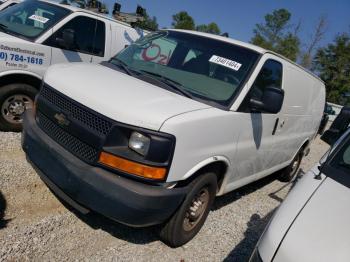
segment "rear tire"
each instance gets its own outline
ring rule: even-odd
[[[303,151],[300,151],[295,157],[289,166],[288,166],[282,170],[279,179],[282,182],[289,182],[293,181],[296,177],[298,173],[299,169],[302,159],[303,155]]]
[[[184,201],[177,211],[163,227],[160,233],[160,237],[163,242],[172,247],[179,247],[191,240],[199,231],[203,225],[208,215],[216,195],[217,185],[217,176],[213,173],[207,173],[202,175],[201,175],[192,181],[189,185],[190,189]]]
[[[14,83],[16,84],[11,84],[0,87],[0,131],[5,131],[20,132],[22,129],[22,119],[24,111],[29,108],[33,108],[35,95],[39,91],[32,86],[22,83]]]

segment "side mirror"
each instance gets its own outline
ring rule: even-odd
[[[75,31],[72,29],[64,29],[62,33],[62,38],[56,38],[56,42],[62,47],[69,50],[73,49],[75,41]]]
[[[348,128],[350,123],[350,107],[343,107],[341,111],[334,121],[333,122],[329,129],[325,131],[321,137],[321,139],[325,142],[330,145],[333,145],[341,136]]]
[[[281,109],[283,104],[284,98],[284,90],[274,87],[267,87],[264,91],[261,101],[254,99],[250,99],[250,107],[255,111],[261,111],[269,113],[278,113]]]

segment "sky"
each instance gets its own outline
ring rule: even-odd
[[[194,19],[196,24],[207,24],[211,22],[216,22],[219,26],[222,32],[228,32],[231,38],[247,42],[251,39],[255,24],[264,22],[264,16],[276,9],[285,8],[291,12],[292,16],[291,23],[296,25],[301,20],[300,38],[303,44],[307,44],[320,16],[325,14],[328,22],[326,35],[320,45],[322,46],[332,41],[337,34],[344,32],[350,33],[350,0],[284,0],[246,0],[242,1],[226,0],[218,0],[214,1],[210,0],[194,0],[190,1],[180,0],[173,1],[169,0],[117,0],[122,5],[121,12],[135,12],[137,4],[145,8],[150,16],[156,16],[160,28],[166,27],[170,29],[172,20],[172,15],[180,11],[187,11]],[[104,0],[111,11],[115,0]]]

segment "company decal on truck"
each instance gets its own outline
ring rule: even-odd
[[[29,65],[42,65],[44,62],[45,54],[41,52],[34,51],[20,48],[16,47],[11,47],[1,44],[0,45],[0,61],[4,61],[6,66],[10,67],[23,68],[23,69],[28,68]]]

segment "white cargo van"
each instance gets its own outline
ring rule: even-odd
[[[80,62],[97,63],[107,60],[142,35],[143,31],[134,29],[129,25],[92,12],[68,5],[57,4],[45,1],[25,1],[0,12],[0,131],[21,131],[22,114],[26,108],[32,108],[34,97],[40,87],[42,77],[48,66],[56,63],[73,62]]]
[[[193,238],[203,225],[216,195],[222,195],[281,169],[282,180],[291,180],[297,172],[301,159],[318,131],[325,103],[325,88],[322,81],[302,68],[279,55],[249,44],[214,35],[190,31],[165,30],[149,35],[135,42],[108,62],[97,65],[83,63],[55,65],[49,68],[44,78],[43,87],[37,98],[35,110],[29,110],[25,115],[23,137],[23,148],[29,160],[49,187],[81,212],[95,211],[122,223],[134,226],[145,226],[163,223],[161,238],[170,246],[179,246]]]

